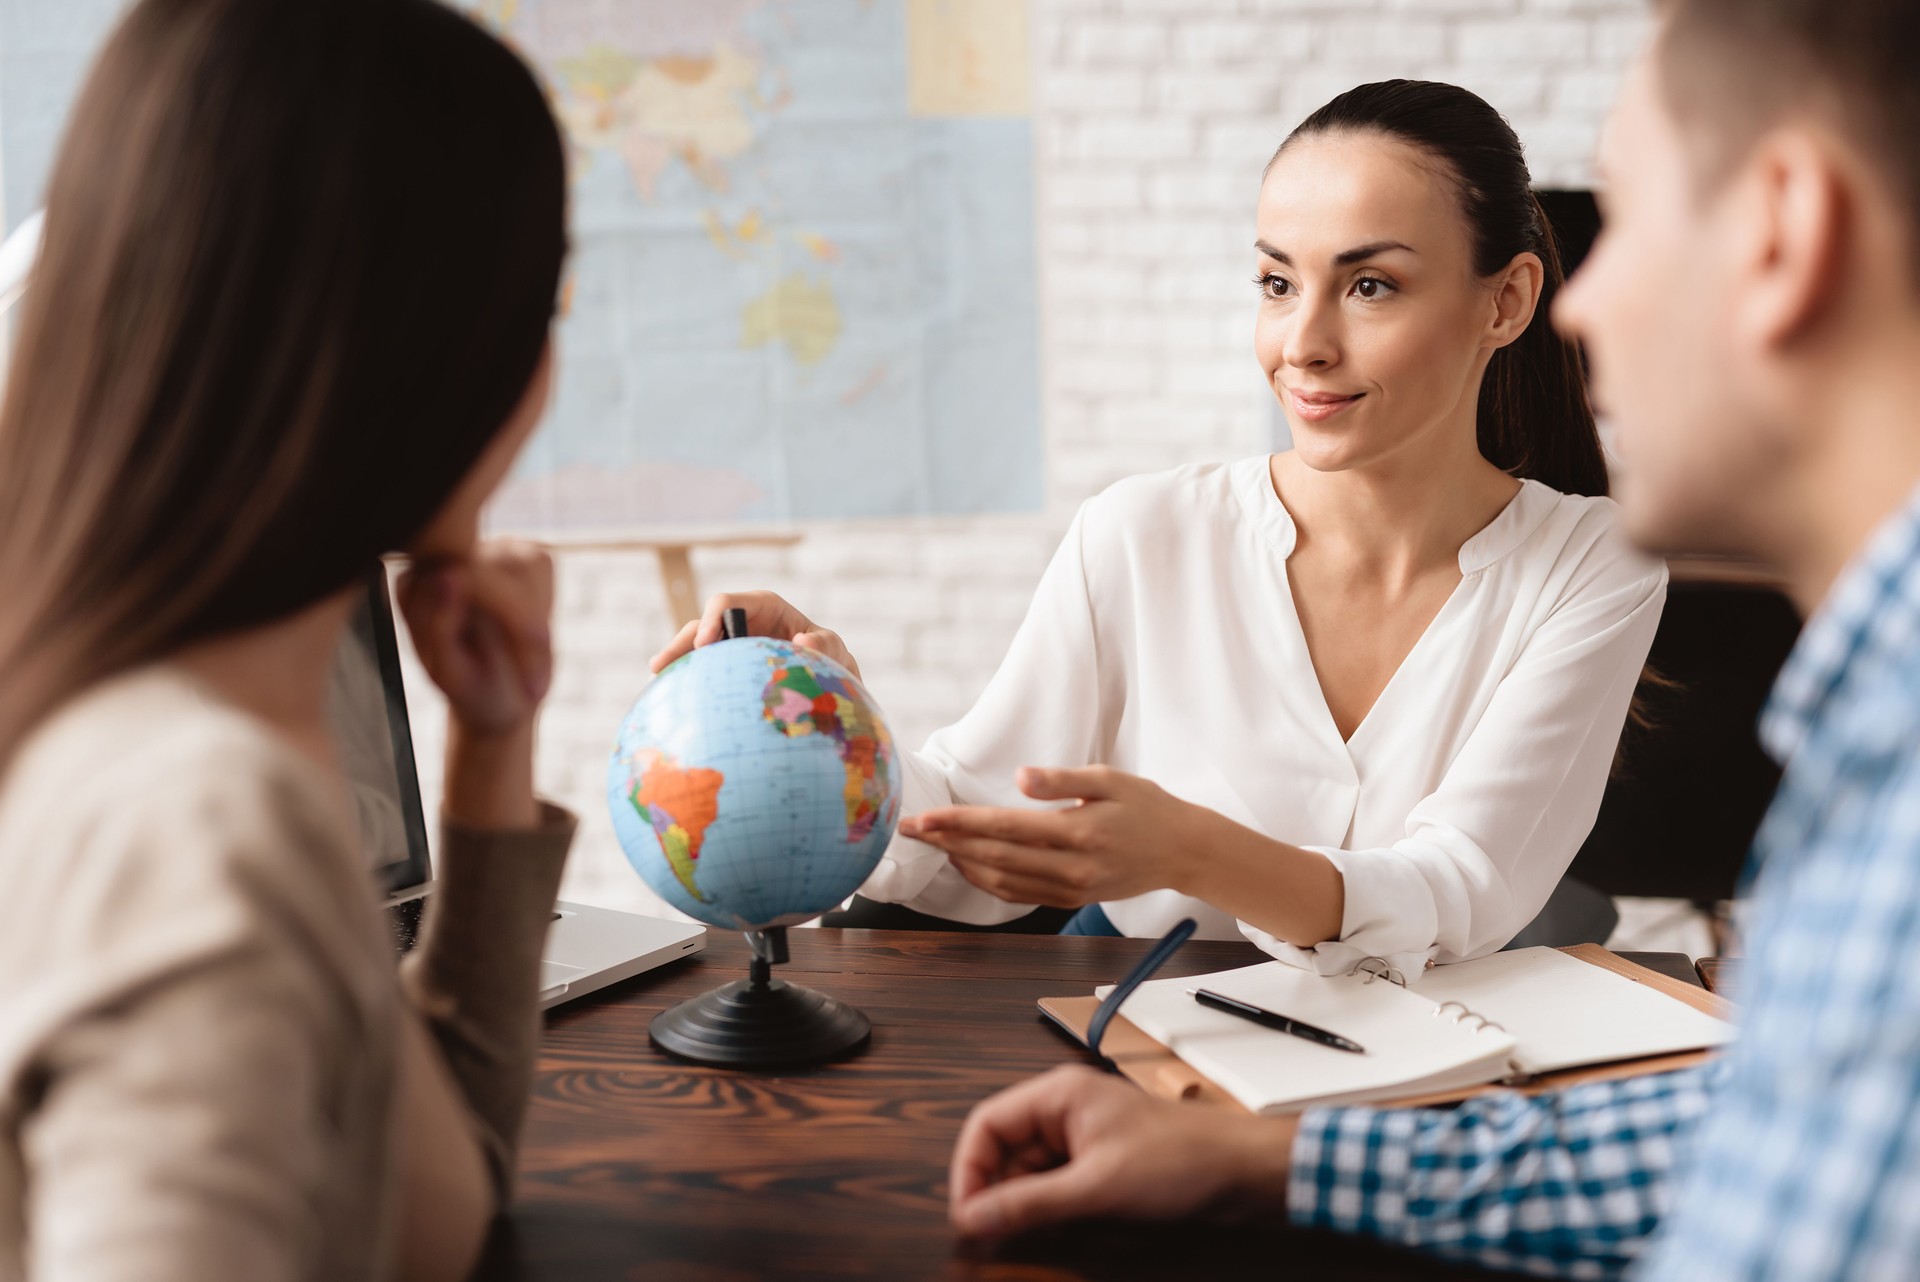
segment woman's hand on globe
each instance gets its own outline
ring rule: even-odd
[[[1077,804],[1058,810],[1032,810],[978,806],[941,807],[902,820],[899,832],[940,848],[967,881],[1008,902],[1070,908],[1116,900],[1176,885],[1187,854],[1205,841],[1204,830],[1214,813],[1172,796],[1148,780],[1104,766],[1071,769],[1022,769],[1016,781],[1022,792],[1038,800],[1070,800]]]
[[[539,822],[531,783],[534,716],[552,684],[553,664],[550,624],[554,594],[552,561],[545,548],[524,541],[494,540],[480,543],[469,557],[418,562],[400,576],[396,597],[424,669],[449,700],[449,733],[445,806],[448,816],[478,828],[527,827]]]
[[[654,674],[694,649],[723,639],[722,617],[728,609],[745,610],[750,634],[788,641],[838,662],[858,677],[860,669],[838,634],[814,623],[793,605],[771,592],[755,591],[713,595],[707,602],[701,618],[687,623],[649,662]]]

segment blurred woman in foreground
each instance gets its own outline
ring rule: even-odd
[[[44,245],[24,304],[0,425],[0,1054],[0,1280],[463,1277],[508,1186],[535,1044],[538,961],[573,819],[534,800],[533,717],[550,681],[551,566],[535,549],[477,545],[477,513],[541,415],[548,385],[548,337],[565,248],[563,148],[538,85],[514,56],[463,17],[425,0],[141,0],[113,35],[82,91],[50,182]],[[395,549],[414,558],[398,596],[425,667],[449,698],[451,721],[435,917],[398,979],[325,713],[328,672],[364,579]]]

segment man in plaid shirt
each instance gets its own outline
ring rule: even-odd
[[[1558,1276],[1708,1279],[1920,1278],[1920,319],[1920,5],[1911,0],[1665,0],[1655,45],[1630,74],[1602,150],[1608,229],[1556,308],[1558,324],[1586,342],[1626,468],[1623,517],[1648,548],[1740,551],[1777,565],[1809,622],[1762,719],[1762,740],[1787,771],[1751,858],[1753,904],[1738,1045],[1710,1067],[1527,1097],[1501,1092],[1450,1110],[1316,1109],[1296,1119],[1252,1119],[1156,1101],[1087,1069],[1060,1070],[987,1100],[968,1121],[953,1158],[953,1220],[964,1232],[998,1233],[1083,1215],[1167,1218],[1232,1210],[1369,1235],[1489,1265]]]

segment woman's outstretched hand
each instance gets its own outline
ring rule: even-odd
[[[1153,1099],[1122,1079],[1079,1066],[1056,1068],[989,1098],[971,1111],[957,1143],[950,1170],[950,1218],[962,1234],[1000,1236],[1079,1218],[1162,1220],[1200,1216],[1227,1218],[1263,1216],[1282,1221],[1295,1119],[1250,1118],[1226,1109]]]
[[[553,670],[551,623],[554,593],[552,560],[544,548],[524,541],[496,540],[480,543],[469,557],[415,563],[400,578],[396,597],[424,669],[449,700],[449,734],[445,807],[448,816],[476,828],[522,828],[537,825],[538,811],[532,795],[532,756],[535,715],[551,685]]]
[[[1182,889],[1181,872],[1207,844],[1206,830],[1213,813],[1174,797],[1150,781],[1104,766],[1068,769],[1023,769],[1015,779],[1021,791],[1034,799],[1074,802],[1064,809],[1038,810],[950,805],[903,819],[899,832],[942,849],[967,881],[1006,901],[1065,908],[1124,899],[1159,888]]]
[[[650,661],[650,669],[656,673],[692,650],[723,639],[722,619],[726,610],[738,608],[746,611],[749,634],[786,640],[835,660],[859,677],[859,668],[841,638],[833,631],[819,627],[787,601],[772,592],[756,591],[715,595],[708,600],[701,618],[687,623]]]

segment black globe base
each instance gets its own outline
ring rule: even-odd
[[[672,1007],[655,1017],[649,1028],[652,1043],[672,1055],[698,1063],[745,1068],[796,1067],[824,1062],[850,1053],[869,1041],[871,1023],[860,1010],[825,993],[771,978],[771,964],[786,960],[784,929],[747,933],[755,951],[749,979],[730,982]]]

